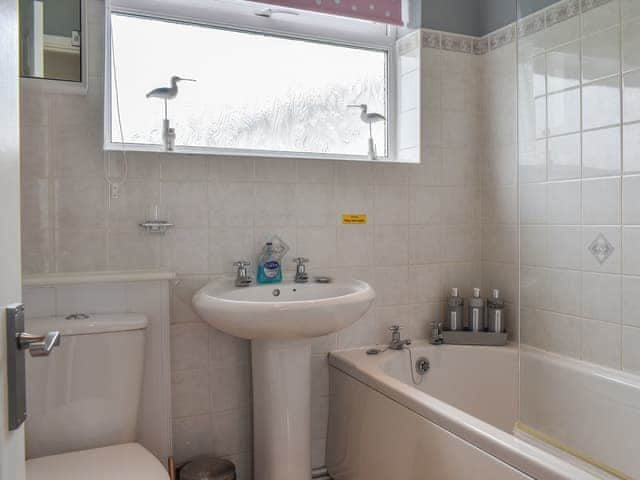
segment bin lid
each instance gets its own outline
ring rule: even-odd
[[[217,458],[208,457],[193,460],[180,468],[180,480],[236,480],[235,467],[233,463],[227,460]]]

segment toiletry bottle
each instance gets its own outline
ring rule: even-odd
[[[259,258],[258,265],[257,279],[258,283],[266,284],[267,283],[280,283],[282,280],[281,257],[275,250],[272,242],[267,242],[263,248],[262,252]]]
[[[451,293],[447,300],[447,304],[445,324],[444,329],[454,331],[463,330],[464,300],[459,294],[458,288],[452,288]]]
[[[468,325],[470,330],[476,332],[485,331],[484,322],[484,317],[485,301],[480,297],[480,288],[473,288],[473,295],[469,301],[469,310]]]
[[[500,292],[498,289],[494,289],[491,298],[487,299],[487,328],[489,332],[500,333],[506,331],[506,328],[504,312],[504,301],[500,296]]]

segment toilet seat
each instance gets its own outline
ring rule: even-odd
[[[137,443],[124,444],[67,453],[31,459],[26,462],[26,480],[168,480],[168,474],[160,462],[148,451]]]

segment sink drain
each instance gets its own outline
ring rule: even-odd
[[[274,289],[272,293],[273,296],[276,297],[280,296],[281,292],[280,289]]]
[[[416,372],[420,375],[423,375],[427,373],[430,368],[430,364],[429,360],[425,357],[419,357],[415,364],[415,368]]]

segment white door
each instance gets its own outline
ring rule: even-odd
[[[6,321],[5,306],[21,301],[20,226],[19,150],[18,103],[19,96],[18,49],[18,17],[17,0],[0,0],[0,480],[25,480],[24,427],[12,432],[8,431],[7,407]]]

